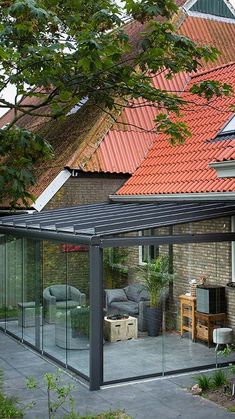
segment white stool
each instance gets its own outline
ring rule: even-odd
[[[230,328],[215,328],[213,331],[213,342],[217,344],[216,345],[215,351],[217,351],[220,344],[221,345],[226,345],[228,348],[228,345],[232,343],[232,329]]]

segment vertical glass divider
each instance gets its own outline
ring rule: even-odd
[[[66,306],[65,323],[65,339],[66,343],[65,354],[65,362],[67,368],[68,366],[68,326],[69,328],[68,323],[68,279],[69,275],[68,264],[68,253],[66,253]]]
[[[26,279],[25,270],[26,259],[25,254],[25,238],[22,238],[21,240],[22,254],[22,262],[21,281],[21,300],[23,304],[25,301],[25,294],[26,296],[25,289],[25,283]],[[23,320],[23,314],[24,310],[22,308],[21,313],[21,341],[23,342],[24,337]],[[18,309],[19,311],[19,307],[18,305]]]
[[[90,276],[90,332],[90,390],[99,390],[103,380],[103,250],[97,245],[90,246],[89,258]]]
[[[5,276],[4,280],[5,284],[5,291],[4,295],[5,311],[4,315],[5,321],[4,329],[6,333],[7,312],[7,279],[8,275],[7,266],[7,239],[5,236],[5,244],[4,248],[5,264],[4,270]]]
[[[41,271],[40,266],[41,260],[41,256],[40,241],[36,241],[35,244],[35,345],[37,349],[41,349],[40,346],[40,329],[41,317],[40,310],[41,312],[40,305],[41,285]]]

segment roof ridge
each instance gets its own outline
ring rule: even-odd
[[[197,72],[193,74],[192,72],[191,76],[191,79],[198,77],[202,75],[210,73],[218,70],[223,68],[235,65],[235,61],[230,61],[232,62],[228,62],[228,63],[213,67],[209,69],[200,71],[200,70]]]
[[[115,129],[111,129],[111,131],[118,132],[125,132],[123,133],[129,132],[133,132],[139,134],[147,134],[153,135],[157,134],[154,132],[150,132],[147,130],[143,129],[143,130],[127,129],[128,130],[119,129],[113,128]],[[110,132],[108,131],[106,135],[105,136]],[[123,123],[119,123],[120,125]]]

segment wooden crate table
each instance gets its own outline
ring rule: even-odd
[[[184,331],[192,332],[191,333],[193,342],[195,339],[195,317],[196,301],[196,297],[185,295],[181,295],[179,296],[180,302],[180,320],[181,324],[180,329],[181,336],[183,336]],[[185,324],[185,318],[187,322],[187,324]]]
[[[226,313],[221,313],[211,314],[199,312],[196,311],[195,314],[196,327],[195,334],[195,339],[202,340],[207,342],[209,347],[213,340],[213,330],[218,324],[220,325],[224,325],[226,320]]]
[[[137,319],[134,317],[129,316],[128,318],[125,318],[117,320],[108,319],[106,316],[104,319],[104,339],[110,342],[114,342],[131,339],[133,338],[137,338]]]

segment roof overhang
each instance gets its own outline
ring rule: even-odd
[[[226,161],[209,163],[209,167],[214,168],[216,171],[218,178],[228,178],[235,177],[235,160],[228,160]]]

